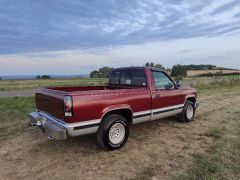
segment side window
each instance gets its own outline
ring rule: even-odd
[[[111,74],[109,81],[109,84],[114,85],[119,85],[120,75],[121,75],[120,71],[113,71]]]
[[[169,89],[174,87],[173,84],[173,83],[169,78],[167,75],[162,72],[157,71],[153,71],[153,75],[156,88],[159,89]]]

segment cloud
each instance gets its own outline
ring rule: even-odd
[[[141,66],[145,64],[145,62],[150,61],[161,64],[166,67],[171,67],[175,64],[212,64],[232,68],[240,68],[239,58],[240,60],[240,47],[239,49],[240,36],[234,36],[214,37],[210,38],[204,37],[181,39],[174,40],[149,42],[132,45],[125,45],[106,48],[98,53],[97,49],[87,50],[52,51],[41,53],[30,53],[11,55],[0,55],[0,75],[19,74],[25,75],[28,74],[32,75],[43,74],[87,74],[91,71],[100,67],[105,66],[119,67],[126,66]]]
[[[87,49],[120,46],[118,45],[140,44],[146,42],[187,38],[221,36],[228,35],[232,33],[239,34],[239,28],[240,19],[239,15],[240,11],[240,4],[238,0],[215,0],[211,1],[203,0],[196,1],[184,0],[172,0],[168,1],[152,0],[138,0],[126,1],[105,0],[91,1],[85,0],[81,1],[73,0],[54,0],[50,1],[46,0],[38,1],[24,0],[20,1],[16,0],[8,1],[2,0],[0,4],[0,54],[11,54],[78,49]]]

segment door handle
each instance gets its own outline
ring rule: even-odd
[[[156,95],[157,100],[158,99],[160,99],[160,94],[158,92]]]

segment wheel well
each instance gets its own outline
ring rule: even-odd
[[[194,103],[195,105],[196,99],[195,97],[188,97],[190,98],[185,99],[188,100]]]
[[[111,114],[117,114],[121,115],[126,118],[130,125],[132,124],[133,115],[131,110],[126,108],[127,109],[119,109],[110,111],[105,114],[104,115],[102,119]]]

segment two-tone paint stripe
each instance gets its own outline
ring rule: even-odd
[[[152,110],[153,115],[164,113],[172,111],[179,110],[183,108],[184,104],[178,104],[180,105],[176,105],[163,108],[155,109]]]
[[[180,105],[176,105],[163,108],[149,110],[145,111],[137,112],[133,114],[133,118],[142,118],[142,117],[154,115],[168,112],[182,109],[184,105],[185,104],[178,104]]]
[[[94,120],[86,121],[75,123],[71,123],[70,126],[73,127],[74,130],[78,130],[83,129],[95,127],[99,126],[101,119],[98,119]]]
[[[74,127],[74,130],[78,130],[83,129],[90,128],[94,127],[99,126],[99,123],[93,123],[95,124],[91,124],[80,126],[78,126]]]
[[[153,113],[152,112],[151,110],[146,110],[148,111],[143,111],[137,112],[133,114],[133,118],[139,118],[147,116],[149,116]]]

